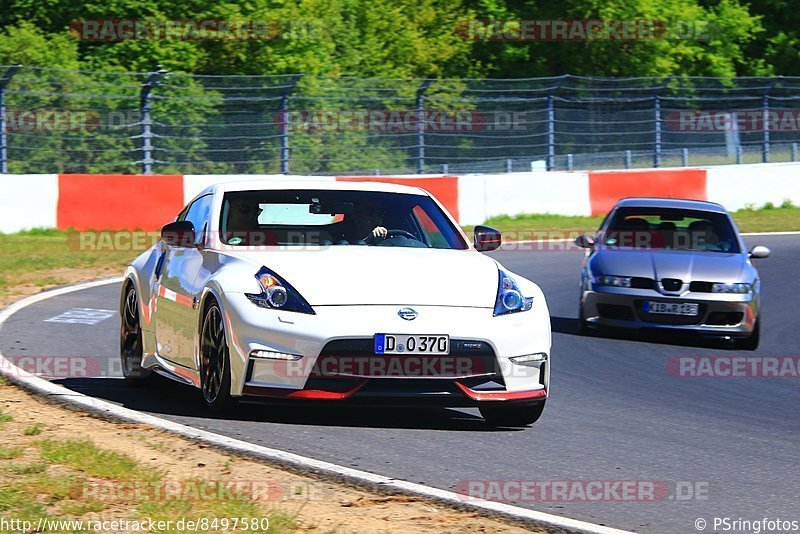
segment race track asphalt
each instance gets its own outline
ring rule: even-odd
[[[610,526],[643,532],[695,532],[694,519],[705,518],[711,527],[714,516],[747,519],[775,518],[800,520],[800,417],[800,380],[788,378],[683,378],[667,372],[668,359],[680,356],[799,356],[798,320],[800,236],[763,236],[746,238],[748,245],[763,244],[772,247],[773,257],[757,262],[762,278],[763,343],[756,352],[740,352],[721,342],[634,336],[580,336],[576,329],[577,282],[582,255],[577,251],[509,250],[493,253],[506,267],[539,283],[548,299],[553,325],[552,392],[542,419],[530,429],[496,431],[486,426],[476,410],[294,406],[245,403],[229,418],[210,417],[201,409],[197,391],[164,379],[155,390],[132,389],[117,378],[69,378],[58,380],[68,388],[175,421],[250,442],[401,479],[452,490],[465,481],[652,481],[670,492],[656,501],[627,501],[515,502],[520,506]],[[114,284],[68,294],[32,305],[11,317],[0,331],[0,350],[9,357],[77,356],[99,361],[101,367],[118,369],[118,320],[115,315],[94,325],[43,322],[72,308],[116,309],[119,287]]]

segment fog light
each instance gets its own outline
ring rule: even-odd
[[[253,350],[250,354],[250,358],[263,359],[279,360],[288,361],[295,361],[299,360],[304,356],[292,354],[279,352],[262,350]]]
[[[547,353],[539,352],[539,353],[510,357],[509,360],[518,365],[531,366],[546,361],[548,357]]]

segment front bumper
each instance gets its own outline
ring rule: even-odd
[[[316,316],[261,308],[254,305],[242,294],[227,294],[225,304],[231,356],[231,390],[234,395],[306,400],[360,400],[385,399],[402,404],[419,402],[455,406],[467,406],[490,402],[535,403],[546,398],[549,387],[550,322],[546,305],[543,301],[535,302],[533,310],[494,318],[491,309],[437,306],[414,306],[420,317],[408,322],[396,314],[402,306],[315,306]],[[376,374],[369,363],[378,357],[373,354],[373,338],[376,333],[403,334],[450,335],[451,354],[444,357],[408,355],[390,357],[400,362],[394,373]],[[303,356],[297,363],[249,357],[255,349]],[[528,365],[514,364],[509,357],[546,352],[548,359]],[[333,372],[320,372],[332,359],[338,362]],[[425,372],[426,364],[433,364],[434,373]],[[460,365],[465,359],[468,363],[466,367]]]
[[[581,302],[583,316],[587,326],[618,328],[623,329],[656,329],[684,331],[717,336],[721,335],[737,338],[749,336],[753,331],[758,315],[758,294],[718,294],[687,291],[680,295],[666,295],[652,289],[636,289],[609,287],[596,287],[583,292]],[[644,312],[644,305],[646,301],[663,302],[698,303],[700,313],[696,316],[681,316],[653,314]]]

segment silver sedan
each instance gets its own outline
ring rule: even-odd
[[[603,327],[635,329],[659,328],[663,330],[684,331],[732,338],[741,349],[756,350],[760,335],[759,304],[760,280],[752,259],[769,257],[770,249],[758,245],[748,252],[731,216],[720,204],[698,201],[655,198],[628,198],[620,201],[608,215],[595,236],[580,235],[575,244],[588,249],[583,263],[580,287],[579,324],[582,332]]]

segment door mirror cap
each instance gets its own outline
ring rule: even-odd
[[[749,253],[749,257],[755,259],[763,259],[769,257],[771,253],[771,251],[768,247],[759,245],[753,247]]]
[[[479,225],[474,228],[474,243],[475,249],[482,252],[495,250],[501,245],[502,241],[501,233],[496,229],[486,226]]]
[[[575,243],[578,247],[585,248],[592,248],[594,245],[594,239],[590,235],[586,234],[581,234],[575,239]]]
[[[161,229],[161,238],[168,246],[185,247],[190,247],[195,245],[196,236],[194,227],[192,222],[188,221],[178,221],[167,224]]]

